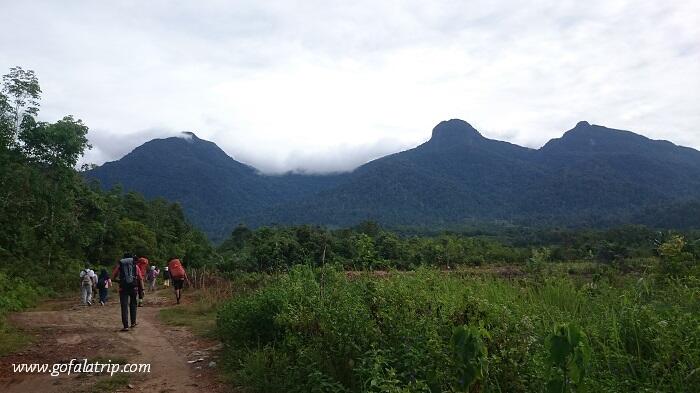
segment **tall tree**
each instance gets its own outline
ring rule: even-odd
[[[0,95],[0,136],[3,146],[11,147],[18,147],[18,136],[21,131],[32,127],[36,122],[36,117],[39,111],[39,103],[41,92],[38,80],[33,70],[25,70],[21,67],[12,67],[10,72],[2,77],[2,87]]]

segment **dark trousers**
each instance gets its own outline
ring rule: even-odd
[[[122,322],[125,329],[129,327],[129,315],[131,320],[131,325],[134,325],[136,322],[137,308],[137,289],[134,285],[133,287],[122,288],[119,295],[120,299],[121,313]]]
[[[99,292],[100,301],[104,303],[107,301],[108,295],[108,289],[106,288],[101,288],[100,287]]]
[[[144,289],[143,284],[140,280],[138,287],[138,297],[139,299],[143,299],[144,297]]]

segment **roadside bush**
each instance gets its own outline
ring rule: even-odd
[[[17,311],[33,305],[37,301],[41,295],[40,291],[33,285],[21,278],[8,276],[5,272],[0,272],[0,292],[3,296],[0,296],[0,319],[7,313],[13,311]]]

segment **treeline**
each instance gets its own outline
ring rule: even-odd
[[[590,260],[605,263],[622,263],[629,259],[659,256],[658,248],[674,236],[672,232],[658,231],[642,226],[628,226],[605,230],[539,230],[513,229],[488,232],[477,230],[462,233],[446,232],[435,234],[399,233],[383,229],[375,222],[366,222],[353,228],[332,230],[316,226],[264,227],[253,230],[239,225],[219,247],[220,267],[225,270],[269,271],[284,270],[298,264],[317,266],[328,263],[341,265],[346,269],[360,270],[394,268],[407,270],[422,266],[437,266],[449,268],[461,265],[479,266],[483,264],[524,264],[534,256],[544,258],[545,262]],[[682,234],[684,238],[682,250],[695,258],[700,257],[700,233],[687,232]]]
[[[402,237],[393,232],[383,230],[374,222],[366,222],[357,227],[347,229],[331,230],[315,226],[279,227],[265,227],[253,230],[243,226],[237,227],[229,238],[218,248],[225,269],[256,271],[268,271],[284,269],[296,264],[319,265],[326,263],[339,264],[348,269],[356,270],[393,268],[410,269],[423,265],[435,265],[454,266],[460,264],[468,264],[479,265],[486,262],[516,263],[525,259],[529,253],[528,249],[509,246],[496,241],[485,239],[452,235],[444,235],[436,237]]]
[[[41,90],[35,72],[16,67],[3,77],[0,93],[0,294],[0,311],[21,307],[33,298],[37,291],[61,290],[75,284],[75,278],[85,263],[111,265],[125,251],[145,254],[158,263],[175,254],[194,265],[210,256],[211,248],[205,236],[187,223],[179,205],[162,200],[145,200],[142,196],[131,193],[125,194],[119,188],[105,193],[95,184],[87,184],[75,167],[85,150],[90,148],[87,138],[88,126],[69,115],[54,123],[37,120]]]

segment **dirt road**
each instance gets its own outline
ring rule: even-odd
[[[121,391],[138,392],[222,392],[227,390],[216,378],[218,343],[195,337],[185,328],[165,325],[159,321],[158,312],[162,307],[172,307],[173,299],[169,292],[164,291],[154,294],[147,294],[144,307],[138,309],[138,327],[128,332],[120,332],[121,324],[117,293],[110,293],[111,299],[106,306],[94,305],[90,307],[78,305],[76,300],[49,301],[36,310],[15,314],[10,317],[10,322],[36,337],[33,345],[23,351],[0,358],[0,390],[4,393]],[[150,373],[87,374],[75,374],[53,377],[48,374],[14,373],[12,363],[68,363],[72,359],[86,359],[90,362],[146,363],[151,365]]]

